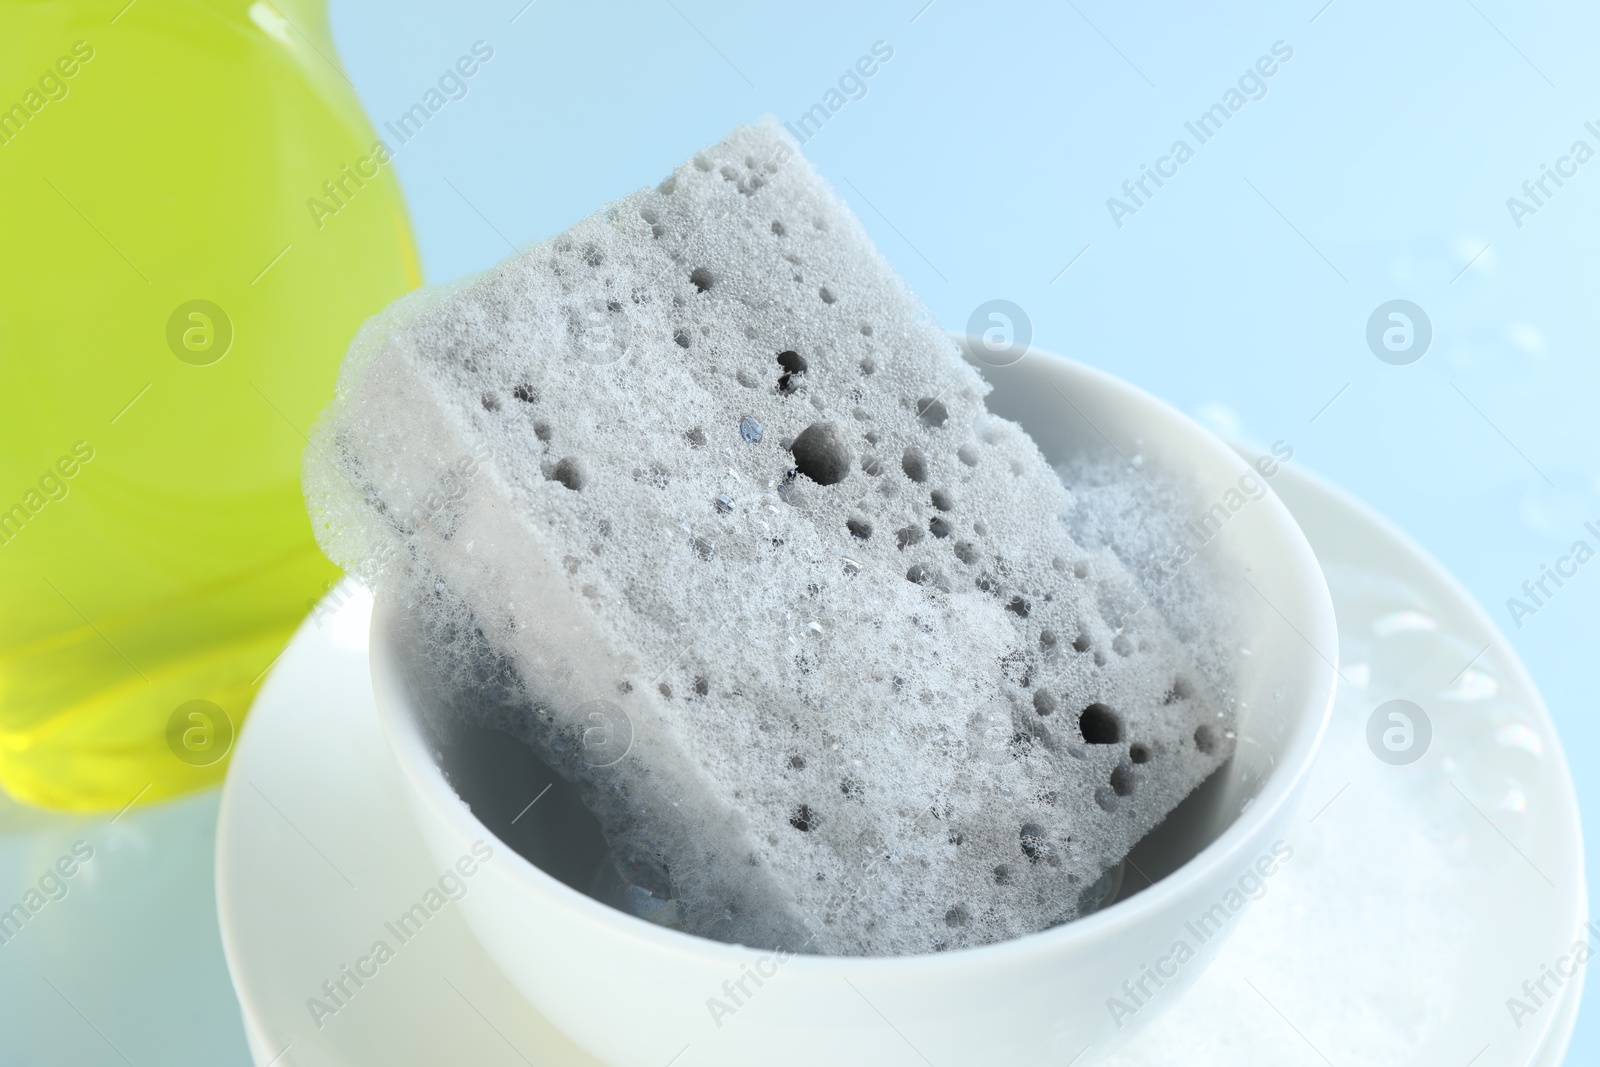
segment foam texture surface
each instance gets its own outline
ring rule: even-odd
[[[1073,537],[1074,498],[1021,428],[985,411],[985,386],[783,131],[770,123],[741,128],[666,178],[472,280],[407,296],[363,328],[306,455],[306,490],[319,539],[330,557],[406,607],[436,728],[465,715],[489,721],[526,742],[580,788],[611,843],[624,907],[707,938],[830,954],[903,955],[987,943],[1067,922],[1093,909],[1127,850],[1232,753],[1231,712],[1157,610],[1125,618],[1106,607],[1129,574],[1109,547],[1084,548]]]

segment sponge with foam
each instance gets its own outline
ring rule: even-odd
[[[1151,609],[1125,619],[1107,606],[1129,577],[1111,549],[1081,547],[1070,535],[1074,499],[1022,429],[985,411],[985,386],[782,131],[770,123],[738,129],[666,178],[472,280],[406,298],[363,328],[306,457],[307,498],[325,551],[407,608],[418,659],[440,683],[434,714],[486,716],[533,747],[580,788],[609,839],[618,876],[654,917],[711,938],[830,954],[907,954],[991,942],[1069,921],[1098,904],[1109,868],[1232,752],[1231,717],[1184,647]]]

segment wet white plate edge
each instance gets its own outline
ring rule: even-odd
[[[1236,918],[1238,926],[1213,967],[1110,1062],[1126,1067],[1182,1061],[1194,1064],[1412,1064],[1418,1067],[1552,1067],[1560,1062],[1575,1020],[1583,972],[1515,1026],[1505,1002],[1570,949],[1586,916],[1582,845],[1569,771],[1544,706],[1505,638],[1454,580],[1390,524],[1328,484],[1288,466],[1271,482],[1300,522],[1329,575],[1341,628],[1343,684],[1336,717],[1293,832],[1296,854]],[[439,876],[409,820],[372,705],[366,655],[370,599],[346,583],[304,625],[266,683],[238,742],[219,815],[215,876],[223,941],[257,1066],[474,1063],[594,1065],[528,1006],[496,969],[448,902],[402,944],[386,925],[437,887]],[[1427,754],[1410,766],[1385,765],[1366,748],[1365,719],[1375,704],[1394,697],[1413,699],[1428,712],[1435,731]],[[379,940],[393,953],[381,963],[372,956]]]
[[[1506,1001],[1569,951],[1581,934],[1586,904],[1581,832],[1569,769],[1546,710],[1510,645],[1465,590],[1406,536],[1353,498],[1291,464],[1270,482],[1303,528],[1328,578],[1340,630],[1341,686],[1333,718],[1289,838],[1296,853],[1246,911],[1212,967],[1191,992],[1108,1063],[1120,1067],[1174,1063],[1260,1064],[1554,1065],[1561,1061],[1575,1020],[1584,971],[1560,987],[1545,979],[1554,996],[1514,1021]],[[1430,719],[1433,737],[1421,759],[1399,767],[1377,759],[1367,740],[1368,719],[1379,705],[1396,698],[1414,701]]]

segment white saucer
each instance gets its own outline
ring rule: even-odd
[[[1578,811],[1564,755],[1541,701],[1509,644],[1467,594],[1413,543],[1369,510],[1318,480],[1287,467],[1272,481],[1324,564],[1339,619],[1343,678],[1332,725],[1289,843],[1295,853],[1238,919],[1238,927],[1207,974],[1110,1062],[1123,1067],[1150,1064],[1412,1064],[1421,1067],[1552,1067],[1561,1061],[1575,1019],[1583,970],[1539,1006],[1521,988],[1566,954],[1581,933],[1586,897]],[[268,680],[241,735],[224,791],[216,850],[217,910],[256,1065],[595,1064],[532,1010],[501,975],[448,902],[403,945],[386,927],[439,879],[411,822],[373,708],[366,656],[370,599],[347,583],[303,626]],[[1366,742],[1368,716],[1384,700],[1416,701],[1431,719],[1433,739],[1420,761],[1400,767],[1378,760]],[[345,974],[382,939],[394,953],[359,984]],[[1513,996],[1536,1008],[1516,1025],[1506,1001]],[[310,997],[338,1010],[313,1019]],[[323,982],[344,984],[330,998]]]

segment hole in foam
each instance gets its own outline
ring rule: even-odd
[[[902,459],[902,471],[914,482],[921,483],[926,480],[928,472],[925,458],[921,452],[915,449],[907,449],[904,453]]]
[[[1122,739],[1122,726],[1120,718],[1112,708],[1102,703],[1097,702],[1089,704],[1079,715],[1079,729],[1084,741],[1090,744],[1116,744]]]

